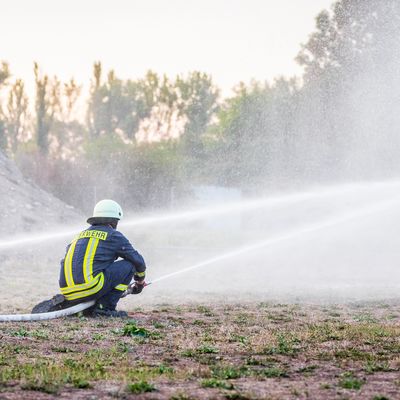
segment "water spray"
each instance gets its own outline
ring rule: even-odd
[[[322,190],[315,191],[311,190],[302,193],[265,197],[257,199],[248,200],[219,204],[209,207],[204,207],[176,213],[157,214],[143,217],[121,222],[121,227],[144,226],[168,223],[169,222],[186,222],[207,217],[223,215],[233,213],[249,211],[262,208],[293,204],[304,201],[327,197],[347,192],[351,193],[354,188],[353,186],[342,185],[339,187],[328,187]],[[40,243],[52,240],[73,237],[82,230],[81,226],[73,226],[66,230],[40,234],[36,233],[27,237],[17,237],[14,239],[0,241],[0,251],[10,248],[27,244]],[[398,186],[400,182],[377,183],[370,183],[368,187],[372,185],[376,185],[380,187],[391,186]],[[361,189],[364,186],[360,185]]]
[[[158,224],[162,224],[174,221],[190,221],[212,216],[252,210],[265,207],[284,204],[290,204],[296,202],[314,198],[321,195],[321,193],[307,192],[294,195],[279,196],[250,200],[220,204],[215,205],[211,207],[204,207],[193,210],[189,210],[177,213],[157,214],[153,215],[121,222],[121,227],[144,226]],[[0,250],[25,244],[40,243],[50,240],[61,239],[67,237],[72,237],[81,231],[81,227],[76,226],[62,232],[52,232],[48,233],[31,235],[28,237],[21,237],[10,240],[0,241]]]
[[[233,251],[208,259],[196,264],[162,276],[155,279],[146,284],[146,286],[152,284],[201,268],[220,261],[244,254],[249,252],[258,250],[281,242],[297,238],[302,235],[319,231],[325,229],[363,217],[382,211],[388,207],[398,205],[400,202],[400,197],[393,198],[395,199],[382,202],[376,205],[365,207],[353,212],[342,215],[344,216],[329,219],[321,223],[311,225],[301,229],[294,230],[291,232],[277,236],[245,246]]]
[[[285,241],[297,238],[302,235],[319,231],[325,229],[382,211],[392,206],[398,205],[400,201],[400,197],[395,197],[390,200],[379,203],[373,206],[368,206],[349,213],[344,214],[340,217],[332,218],[320,223],[313,224],[297,230],[260,241],[206,260],[196,264],[162,276],[157,278],[146,284],[148,285],[160,282],[176,276],[182,274],[201,268],[214,263],[273,245]],[[88,308],[95,304],[95,301],[89,301],[69,308],[52,312],[37,314],[0,315],[0,322],[13,321],[15,322],[45,320],[64,317],[70,315],[75,314]],[[123,296],[125,296],[129,293],[125,292]]]

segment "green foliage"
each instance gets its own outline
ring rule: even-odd
[[[281,368],[277,367],[269,367],[271,368],[266,368],[261,371],[260,374],[268,378],[272,378],[287,377],[288,375],[286,371]]]
[[[276,336],[277,341],[277,345],[275,346],[268,347],[264,350],[264,354],[269,354],[271,355],[276,354],[287,355],[291,355],[295,354],[298,350],[296,346],[297,342],[298,342],[296,338],[294,338],[289,334],[278,333]]]
[[[151,334],[147,329],[142,327],[138,327],[136,321],[132,320],[128,322],[124,325],[123,331],[123,335],[126,336],[134,336],[145,337],[149,337]]]
[[[43,392],[49,394],[55,394],[58,392],[59,386],[53,383],[46,380],[42,381],[30,381],[22,384],[21,387],[23,390],[32,391],[36,391]]]
[[[89,382],[83,379],[77,378],[72,381],[74,387],[79,389],[83,389],[90,388],[91,386]]]
[[[92,138],[98,138],[102,136],[114,136],[118,131],[126,139],[133,140],[142,120],[149,116],[154,104],[154,96],[158,86],[158,77],[153,72],[149,71],[144,79],[136,82],[129,80],[125,82],[117,78],[113,70],[109,71],[106,81],[103,81],[102,74],[103,72],[101,63],[99,62],[94,64],[93,73],[93,78],[87,118],[90,133]]]
[[[230,379],[237,379],[239,378],[247,375],[249,371],[247,367],[243,366],[238,367],[230,366],[217,366],[212,369],[212,375],[214,378],[225,379],[229,380]]]
[[[51,90],[48,75],[40,76],[39,67],[37,63],[34,63],[34,68],[36,91],[36,100],[35,104],[36,118],[35,134],[38,147],[42,154],[47,155],[49,150],[49,133],[52,122],[53,122],[54,112],[51,108],[49,97],[49,91]]]
[[[219,89],[213,83],[210,75],[196,71],[190,73],[186,79],[182,76],[177,78],[176,83],[176,89],[179,94],[180,102],[178,106],[180,115],[184,116],[186,120],[182,137],[184,155],[187,169],[193,172],[197,171],[200,165],[203,167],[204,163],[207,137],[207,129],[213,117],[218,110]]]
[[[363,384],[364,383],[363,381],[356,378],[352,373],[348,372],[344,373],[339,381],[339,386],[345,389],[355,390],[359,390]]]
[[[233,384],[215,378],[211,378],[209,379],[205,379],[201,381],[201,386],[205,388],[220,388],[222,389],[233,390],[234,388]]]
[[[237,187],[250,191],[277,181],[282,184],[303,179],[307,181],[320,180],[323,173],[331,179],[368,174],[372,164],[375,171],[395,173],[398,147],[396,127],[400,125],[399,103],[396,89],[399,85],[398,64],[400,53],[397,39],[400,33],[400,4],[397,0],[377,1],[359,1],[337,0],[330,12],[324,11],[317,16],[314,30],[300,51],[296,61],[305,69],[301,80],[280,78],[268,83],[239,84],[231,98],[221,101],[219,92],[210,75],[196,70],[172,79],[149,70],[142,78],[123,80],[112,70],[105,72],[100,62],[94,63],[89,96],[83,102],[87,104],[86,121],[77,112],[77,105],[82,104],[81,87],[73,80],[63,83],[57,78],[40,73],[38,65],[34,65],[35,84],[34,113],[30,117],[24,82],[20,80],[11,81],[8,65],[3,62],[0,67],[0,147],[16,159],[23,172],[42,187],[79,208],[92,203],[94,197],[113,197],[138,209],[171,204],[189,194],[191,184],[211,184]],[[359,157],[349,163],[348,156],[356,151]],[[358,119],[349,105],[355,105],[360,114]]]
[[[212,346],[203,345],[196,349],[197,353],[204,354],[215,354],[219,352],[220,351],[216,348]]]
[[[138,394],[156,391],[155,386],[147,382],[147,381],[142,380],[137,382],[133,383],[127,385],[127,390],[129,393]]]
[[[20,337],[25,337],[29,336],[29,330],[28,332],[25,328],[21,328],[15,331],[11,331],[10,334],[11,336]]]

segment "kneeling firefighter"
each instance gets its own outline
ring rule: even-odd
[[[135,282],[133,286],[130,286],[128,292],[134,294],[140,294],[145,285],[145,274],[146,266],[143,257],[134,249],[129,241],[123,234],[116,230],[119,220],[124,216],[119,204],[112,200],[102,200],[95,205],[93,215],[87,221],[91,226],[77,235],[67,247],[65,256],[61,263],[59,283],[62,296],[58,295],[51,300],[38,304],[31,312],[44,312],[67,307],[83,302],[96,300],[96,304],[83,313],[88,316],[126,317],[128,313],[121,311],[116,311],[116,306],[119,300],[128,287],[133,278]]]

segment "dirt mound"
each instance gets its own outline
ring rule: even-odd
[[[44,230],[48,227],[61,223],[66,223],[70,224],[82,218],[79,211],[68,205],[41,189],[25,178],[12,161],[7,158],[4,154],[0,152],[0,203],[2,207],[0,218],[0,238],[10,234],[25,233],[37,229]]]

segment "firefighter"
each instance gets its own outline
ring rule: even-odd
[[[117,202],[107,199],[99,202],[95,205],[93,215],[87,221],[91,226],[77,235],[67,247],[65,256],[61,263],[59,283],[61,292],[64,297],[63,308],[85,301],[96,300],[96,304],[84,313],[89,316],[120,317],[127,317],[127,313],[123,311],[117,311],[116,306],[123,293],[134,278],[135,283],[131,291],[135,294],[141,293],[145,285],[145,273],[146,267],[144,259],[133,247],[127,238],[117,230],[118,221],[123,218],[123,211]]]

